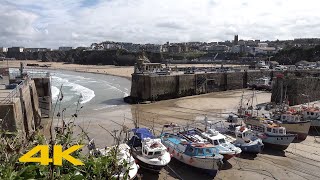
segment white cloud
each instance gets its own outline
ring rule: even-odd
[[[100,0],[90,1],[68,0],[53,1],[49,0],[21,0],[19,1],[5,1],[0,8],[0,46],[52,47],[56,48],[61,45],[77,46],[87,44],[88,47],[92,42],[99,42],[107,40],[122,41],[141,43],[163,43],[167,41],[214,41],[232,39],[234,34],[239,34],[240,38],[265,39],[290,39],[298,37],[320,37],[320,28],[318,8],[320,4],[317,0],[271,0],[267,1],[257,0],[143,0],[112,0],[104,1]]]

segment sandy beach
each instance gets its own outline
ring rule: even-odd
[[[134,127],[133,120],[138,119],[140,126],[146,126],[154,129],[156,134],[159,134],[163,125],[169,123],[176,123],[182,125],[186,125],[203,120],[205,116],[214,121],[224,121],[228,113],[236,111],[240,104],[240,100],[243,94],[245,100],[251,98],[253,92],[249,90],[235,90],[231,91],[218,92],[195,96],[162,101],[149,104],[131,105],[124,104],[115,108],[81,114],[76,123],[81,126],[89,132],[89,136],[95,139],[96,144],[101,147],[113,144],[113,138],[99,126],[104,127],[110,131],[120,129],[122,124],[126,125],[130,128]],[[291,143],[288,149],[284,151],[274,151],[266,150],[262,153],[257,155],[250,155],[242,154],[238,157],[233,158],[224,164],[224,166],[218,173],[215,179],[229,179],[240,180],[247,179],[251,180],[270,179],[288,179],[292,180],[305,179],[309,180],[320,179],[320,137],[309,136],[305,141],[298,143]],[[143,179],[179,179],[192,180],[196,179],[200,180],[213,179],[211,177],[202,172],[184,164],[174,160],[158,175],[143,172]],[[23,61],[24,63],[51,64],[50,69],[58,69],[105,74],[130,78],[133,68],[131,67],[99,66],[81,65],[32,61]],[[256,98],[255,103],[259,104],[269,102],[271,97],[271,93],[262,92],[256,92]],[[9,67],[20,67],[19,61],[8,61]],[[0,67],[6,67],[7,62],[0,62]]]

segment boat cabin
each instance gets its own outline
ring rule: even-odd
[[[301,116],[296,114],[286,113],[287,114],[282,114],[280,118],[280,121],[285,122],[299,122],[301,118]]]
[[[273,123],[273,121],[264,121],[257,124],[253,124],[247,123],[249,128],[250,129],[257,132],[265,133],[271,135],[284,135],[286,134],[286,130],[285,127],[282,127],[277,124]]]
[[[142,153],[145,157],[150,158],[154,158],[164,154],[166,150],[166,147],[162,144],[160,139],[154,139],[146,138],[142,140]]]
[[[250,137],[254,136],[254,135],[251,130],[250,130],[244,126],[238,126],[237,128],[236,126],[235,134],[237,138],[245,139],[249,139]]]
[[[209,142],[214,145],[216,146],[221,145],[226,143],[226,137],[217,131],[213,129],[209,129],[208,132],[203,132],[202,134],[206,137],[208,137]]]
[[[316,118],[320,117],[320,109],[318,108],[308,108],[304,110],[303,111],[303,118],[308,120],[313,119],[318,119]]]

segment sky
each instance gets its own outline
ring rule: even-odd
[[[200,41],[206,42],[232,40],[235,34],[239,34],[239,39],[281,40],[299,38],[320,37],[320,14],[319,10],[320,4],[319,0],[13,0],[0,0],[0,46],[7,47],[15,46],[56,48],[60,46],[90,46],[93,42],[114,41],[141,43],[154,43]]]

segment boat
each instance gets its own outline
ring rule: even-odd
[[[286,128],[286,130],[288,133],[297,134],[296,139],[299,140],[304,140],[307,138],[310,127],[312,123],[312,121],[308,120],[303,120],[301,116],[296,110],[292,109],[288,109],[287,111],[278,113],[278,115],[274,115],[274,119],[279,121],[275,121],[281,124],[280,125]]]
[[[205,130],[207,131],[204,131],[198,128],[193,129],[195,130],[190,130],[186,133],[192,135],[193,133],[192,131],[197,134],[204,138],[219,149],[219,153],[224,156],[224,160],[228,160],[233,157],[238,155],[241,153],[241,149],[235,146],[230,142],[226,136],[221,133],[228,134],[229,130],[223,127],[222,128],[223,124],[222,121],[213,122],[208,120],[207,116],[205,116],[203,123],[205,126]],[[217,125],[220,124],[220,127]]]
[[[160,138],[155,138],[149,129],[145,128],[136,128],[131,130],[134,134],[128,142],[128,144],[131,148],[133,157],[135,158],[137,162],[140,166],[142,168],[150,171],[157,172],[161,171],[161,169],[168,165],[168,164],[171,160],[171,157],[167,149],[162,143]]]
[[[236,127],[235,128],[235,132],[236,140],[232,142],[235,146],[241,148],[242,152],[253,153],[260,153],[262,150],[264,146],[264,145],[261,139],[254,134],[253,131],[244,126],[238,126]]]
[[[138,172],[139,167],[135,162],[135,160],[132,155],[131,157],[130,151],[130,147],[126,144],[119,144],[118,146],[114,146],[98,149],[100,148],[95,148],[90,150],[90,154],[96,156],[94,157],[101,156],[106,156],[111,155],[111,151],[115,149],[118,149],[117,155],[118,165],[122,166],[121,165],[125,162],[124,161],[129,164],[128,167],[129,168],[123,168],[119,170],[122,171],[117,174],[113,175],[112,178],[122,180],[129,179],[126,177],[125,176],[128,171],[128,176],[129,178],[130,180],[135,178]]]
[[[302,107],[301,113],[304,120],[310,120],[311,122],[311,128],[310,128],[311,130],[316,129],[320,129],[320,108],[318,107]]]
[[[226,139],[226,136],[225,136],[218,131],[212,128],[206,131],[202,131],[199,129],[195,129],[194,131],[204,138],[206,139],[212,144],[219,149],[219,153],[224,156],[224,160],[228,160],[233,157],[239,155],[242,151],[242,150],[234,145]]]
[[[203,141],[203,142],[194,141],[180,133],[176,133],[162,132],[160,137],[163,144],[167,147],[168,151],[172,154],[172,157],[181,162],[196,168],[203,169],[210,172],[215,172],[221,167],[222,163],[223,156],[219,154],[218,148],[214,147],[211,143]],[[164,128],[169,126],[165,125]]]
[[[262,139],[262,141],[266,147],[269,147],[280,150],[285,150],[295,138],[297,136],[294,134],[287,134],[286,129],[286,128],[279,125],[270,120],[265,120],[264,118],[254,117],[249,117],[245,119],[245,123],[249,129],[253,130],[253,131],[258,137]]]

